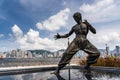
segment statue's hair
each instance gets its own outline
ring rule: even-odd
[[[73,18],[76,18],[77,17],[81,19],[82,18],[81,13],[77,12],[73,14]]]

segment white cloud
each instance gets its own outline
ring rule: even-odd
[[[120,45],[120,35],[119,28],[120,30],[119,26],[120,24],[116,22],[114,22],[120,20],[120,10],[119,12],[120,5],[120,1],[118,0],[94,0],[94,2],[90,4],[86,3],[85,3],[82,5],[81,5],[79,9],[80,9],[80,11],[83,15],[83,17],[89,20],[91,21],[89,22],[97,23],[101,23],[99,26],[99,24],[97,25],[96,23],[97,27],[97,34],[95,35],[89,34],[88,39],[89,37],[89,39],[93,44],[99,48],[105,48],[105,44],[109,44],[107,45],[110,46],[111,50],[112,48],[113,50],[116,45]]]
[[[19,27],[20,26],[14,25],[12,28],[13,33],[16,38],[21,38],[23,36],[23,32],[22,31]]]
[[[83,14],[83,18],[84,17],[92,22],[97,23],[95,22],[100,22],[102,23],[100,24],[104,25],[102,22],[107,22],[115,20],[119,20],[120,18],[120,13],[119,9],[120,7],[119,2],[120,4],[119,0],[95,0],[94,3],[90,4],[82,4],[84,5],[80,6],[80,10]],[[23,33],[21,29],[16,25],[15,24],[12,28],[13,33],[16,38],[16,42],[17,42],[19,47],[23,49],[45,49],[53,51],[53,50],[57,50],[68,47],[67,46],[67,39],[63,40],[64,39],[59,40],[55,40],[47,38],[48,37],[44,38],[41,37],[39,32],[32,29],[30,29],[27,33],[23,35]],[[65,9],[50,17],[44,21],[40,22],[37,23],[36,26],[38,29],[43,30],[54,31],[58,30],[62,27],[66,26],[66,21],[67,22],[70,22],[67,25],[71,25],[67,27],[64,28],[71,28],[70,26],[73,25],[72,18],[70,19],[68,19],[69,14],[71,16],[72,16],[73,15],[69,13],[75,13],[73,12],[78,11],[79,6],[73,3],[72,6],[66,6],[69,7]],[[112,47],[114,47],[116,45],[120,45],[120,40],[119,23],[118,26],[116,29],[114,29],[115,25],[109,26],[111,25],[106,25],[103,27],[105,28],[97,29],[97,34],[95,35],[90,34],[88,38],[93,44],[99,48],[104,48],[105,46],[105,44],[107,44]],[[27,1],[23,0],[20,0],[24,2],[23,3],[27,4]],[[75,37],[74,35],[70,38],[73,39]],[[64,5],[70,5],[68,4],[64,3],[66,4]],[[60,31],[61,33],[63,32],[61,31]],[[99,27],[101,27],[100,25]]]
[[[89,38],[90,41],[99,48],[105,48],[105,44],[109,44],[107,45],[110,46],[111,50],[112,48],[113,50],[116,45],[120,45],[120,34],[119,30],[116,30],[119,28],[113,28],[115,29],[112,28],[108,29],[110,28],[105,28],[103,29],[105,30],[101,29],[98,30],[96,35],[90,34],[88,38]]]
[[[58,41],[46,38],[41,38],[38,31],[36,31],[32,29],[29,30],[26,34],[22,36],[22,32],[19,27],[15,25],[15,26],[12,27],[13,34],[15,35],[17,44],[18,44],[21,49],[44,49],[52,51],[58,50],[62,48],[66,48],[65,47],[64,43],[63,43],[58,40]]]
[[[36,25],[38,29],[43,30],[47,30],[52,31],[59,30],[61,26],[62,27],[66,25],[66,20],[67,22],[70,11],[67,7],[66,9],[62,10],[56,14],[50,17],[46,20],[42,22],[38,22]]]
[[[94,0],[96,1],[92,4],[85,4],[85,3],[81,6],[80,7],[80,11],[83,13],[84,17],[92,21],[93,22],[107,22],[115,20],[119,20],[120,18],[120,11],[119,10],[120,6],[119,2],[120,4],[119,0]]]
[[[5,34],[0,34],[0,38],[2,38],[4,35]]]

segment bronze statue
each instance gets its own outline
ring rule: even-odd
[[[57,35],[55,35],[55,39],[66,38],[73,34],[74,32],[76,35],[76,36],[72,42],[70,44],[63,55],[58,65],[58,67],[54,73],[55,75],[59,75],[60,70],[69,63],[71,59],[77,51],[82,50],[88,54],[88,55],[85,67],[84,66],[84,70],[89,72],[90,70],[91,72],[90,65],[96,63],[98,58],[100,55],[100,53],[96,47],[92,44],[91,44],[87,38],[87,33],[88,35],[89,29],[92,33],[96,34],[96,31],[94,27],[93,29],[93,26],[86,20],[85,19],[83,23],[82,20],[82,18],[81,13],[77,12],[75,13],[74,13],[73,17],[77,24],[75,24],[72,28],[69,33],[62,35],[61,35],[57,33]]]

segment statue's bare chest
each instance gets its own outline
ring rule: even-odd
[[[86,24],[82,24],[80,25],[76,25],[74,28],[75,33],[86,32],[87,32],[87,28]]]

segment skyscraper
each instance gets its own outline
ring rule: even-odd
[[[119,52],[119,48],[120,50],[119,46],[116,46],[116,52],[118,55]]]

